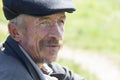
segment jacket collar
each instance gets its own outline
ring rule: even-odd
[[[22,63],[26,68],[30,74],[33,78],[33,80],[45,80],[44,76],[42,72],[43,71],[38,71],[40,72],[36,71],[36,69],[35,68],[24,54],[21,50],[17,42],[13,39],[12,38],[11,36],[8,36],[7,40],[5,42],[4,46],[5,48],[4,53],[10,56],[12,56],[16,58],[20,61],[22,62]]]

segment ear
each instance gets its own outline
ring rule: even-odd
[[[18,29],[18,28],[15,24],[10,22],[8,25],[8,30],[11,36],[15,41],[20,42],[21,41],[21,37],[22,35],[20,29]]]

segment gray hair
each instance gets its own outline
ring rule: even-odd
[[[12,19],[9,21],[17,26],[17,27],[21,28],[25,28],[25,23],[24,22],[25,16],[26,15],[22,14],[18,16],[13,19]]]

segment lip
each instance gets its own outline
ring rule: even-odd
[[[59,50],[60,48],[60,46],[58,45],[50,45],[45,47],[47,48],[51,51],[55,52]]]
[[[53,44],[51,45],[47,45],[47,47],[60,47],[60,45]]]
[[[60,48],[60,46],[56,45],[57,46],[53,45],[55,46],[52,45],[51,46],[47,46],[47,47],[49,50],[49,55],[52,57],[56,57],[57,53]]]

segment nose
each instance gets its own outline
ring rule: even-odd
[[[58,40],[62,40],[63,32],[63,26],[58,26],[60,25],[56,23],[51,26],[49,36],[52,37],[56,38]]]

